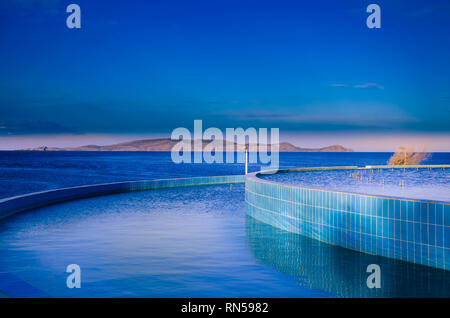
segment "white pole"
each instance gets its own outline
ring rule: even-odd
[[[247,175],[248,171],[248,148],[249,147],[245,146],[245,175]]]

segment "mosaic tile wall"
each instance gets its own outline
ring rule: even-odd
[[[247,213],[256,219],[287,231],[293,232],[328,243],[371,254],[379,255],[442,269],[450,270],[450,204],[402,199],[389,198],[312,189],[284,185],[266,181],[258,178],[256,173],[246,175],[246,191]]]

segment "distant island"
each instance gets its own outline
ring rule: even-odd
[[[18,151],[139,151],[162,152],[166,152],[171,151],[173,146],[180,142],[179,141],[175,141],[168,138],[163,138],[159,139],[152,139],[138,140],[102,146],[96,145],[88,145],[77,147],[67,147],[63,148],[42,146],[35,148],[18,149]],[[282,152],[353,152],[353,149],[346,148],[341,145],[336,145],[320,148],[303,148],[295,146],[287,142],[281,142],[279,145],[279,151]],[[203,148],[212,141],[203,140]],[[242,145],[236,145],[234,146],[238,146],[237,149],[242,149]],[[268,149],[270,152],[270,145]]]

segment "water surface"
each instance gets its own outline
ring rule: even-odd
[[[246,240],[244,190],[242,184],[231,186],[210,186],[150,191],[113,195],[70,202],[20,214],[0,223],[0,267],[53,297],[312,297],[328,296],[326,292],[301,286],[294,277],[281,273],[269,266],[259,264],[248,248]],[[82,289],[68,289],[66,285],[66,267],[70,264],[78,264],[82,271]]]
[[[418,169],[414,168],[400,169],[374,169],[352,170],[307,171],[280,173],[271,175],[261,175],[260,178],[289,185],[355,193],[415,199],[443,201],[450,202],[450,169],[436,168],[431,169],[423,168]]]

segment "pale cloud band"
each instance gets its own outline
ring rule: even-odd
[[[332,87],[347,87],[364,89],[369,88],[374,88],[382,90],[384,90],[384,86],[375,83],[367,82],[369,83],[360,84],[351,86],[351,85],[340,83],[335,83],[329,85]]]

